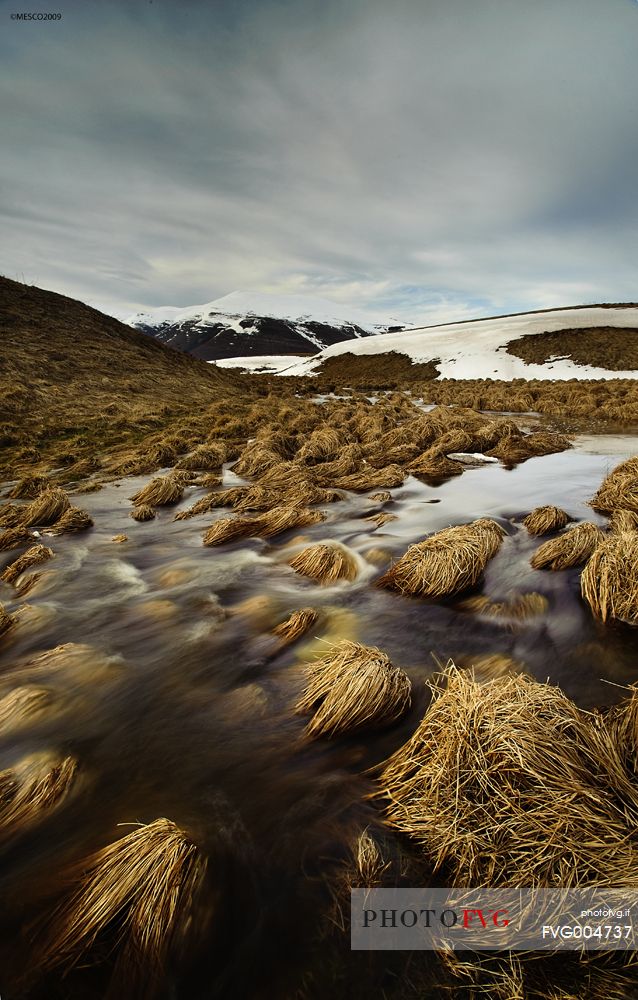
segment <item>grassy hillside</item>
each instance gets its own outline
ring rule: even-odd
[[[71,298],[0,277],[0,445],[2,449],[0,476],[7,478],[53,467],[81,472],[91,464],[95,466],[104,454],[144,440],[147,435],[220,400],[237,398],[247,384],[241,375],[219,369],[174,350]]]

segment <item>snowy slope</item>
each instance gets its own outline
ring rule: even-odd
[[[370,355],[394,351],[407,355],[416,363],[439,359],[438,367],[443,378],[488,378],[509,380],[514,378],[567,380],[573,378],[637,378],[638,370],[616,371],[579,364],[563,357],[540,364],[529,364],[505,351],[505,344],[525,335],[588,327],[613,327],[638,328],[638,307],[604,307],[600,306],[558,310],[419,328],[335,344],[301,363],[283,371],[282,375],[312,374],[326,358],[333,358],[346,353]]]
[[[323,299],[300,296],[283,296],[257,292],[234,292],[211,302],[186,308],[164,307],[136,314],[126,319],[130,325],[172,346],[207,360],[249,355],[282,354],[300,355],[313,354],[329,344],[380,333],[392,322],[371,324],[368,317],[354,309],[341,309],[337,304]]]

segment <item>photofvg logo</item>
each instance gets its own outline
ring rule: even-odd
[[[514,950],[634,950],[638,945],[638,892],[632,889],[473,889],[429,888],[425,889],[358,889],[351,892],[351,946],[353,950],[464,950],[487,951]]]

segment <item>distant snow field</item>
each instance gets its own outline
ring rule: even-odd
[[[223,368],[229,368],[233,369],[242,368],[254,373],[271,374],[282,374],[286,368],[299,365],[306,359],[301,356],[286,356],[265,355],[261,356],[250,356],[220,359],[208,362]]]
[[[346,354],[371,355],[394,351],[407,355],[415,362],[426,362],[437,359],[442,378],[468,379],[483,378],[510,380],[515,378],[556,380],[638,378],[637,370],[617,371],[577,364],[569,358],[563,357],[548,360],[545,364],[528,363],[506,352],[505,345],[510,341],[527,335],[588,327],[638,327],[638,308],[630,307],[611,308],[599,307],[567,309],[427,327],[345,341],[329,346],[314,356],[279,371],[281,375],[310,375],[320,367],[324,360]]]

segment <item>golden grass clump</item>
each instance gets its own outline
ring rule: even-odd
[[[44,490],[29,504],[23,509],[20,521],[25,527],[37,525],[51,525],[61,517],[70,506],[70,502],[65,491],[58,487],[49,487]]]
[[[16,618],[6,612],[4,606],[0,603],[0,636],[3,636],[11,628],[16,624]]]
[[[538,431],[527,435],[511,434],[501,437],[495,447],[486,452],[488,456],[498,458],[506,465],[514,465],[531,458],[560,452],[571,448],[571,443],[568,438],[563,435],[546,431]]]
[[[60,519],[55,522],[50,528],[50,532],[55,535],[78,532],[93,527],[94,522],[87,512],[77,507],[71,506],[65,512]]]
[[[368,499],[375,502],[384,503],[388,502],[392,500],[392,494],[388,491],[380,491],[370,495]]]
[[[326,426],[314,430],[298,452],[296,457],[301,461],[310,464],[316,462],[337,458],[346,443],[343,433],[332,427]]]
[[[544,613],[548,610],[549,604],[548,599],[543,595],[537,592],[527,592],[529,593],[518,594],[508,601],[496,601],[485,595],[474,595],[463,600],[458,606],[460,610],[497,618],[510,618],[522,620]]]
[[[5,503],[0,509],[0,526],[6,528],[11,528],[20,526],[25,507],[15,504]]]
[[[111,541],[118,544],[124,543],[128,541],[128,537],[125,533],[120,533],[112,536]]]
[[[249,488],[247,487],[232,487],[226,490],[211,493],[201,498],[191,507],[181,511],[174,515],[174,520],[178,520],[189,519],[197,515],[210,512],[210,510],[226,506],[236,506],[246,494]]]
[[[41,968],[46,970],[59,966],[70,968],[91,951],[99,935],[110,932],[114,937],[112,944],[117,955],[116,974],[130,995],[142,996],[151,991],[150,984],[162,976],[166,960],[181,944],[192,922],[195,895],[205,875],[206,861],[186,834],[168,819],[160,818],[147,825],[140,825],[127,835],[84,859],[67,874],[66,882],[71,884],[72,890],[50,917],[37,956]]]
[[[51,693],[45,689],[30,685],[23,685],[15,688],[7,694],[0,698],[0,734],[4,737],[39,717],[47,710],[51,702]]]
[[[450,459],[436,451],[430,450],[425,452],[409,464],[408,470],[415,475],[437,480],[449,478],[450,476],[462,474],[464,470],[463,466],[460,462]]]
[[[499,551],[505,531],[496,522],[489,519],[480,519],[474,522],[444,529],[409,547],[406,553],[377,581],[377,585],[400,591],[405,594],[434,598],[438,598],[455,594],[474,586],[478,581],[488,562]]]
[[[535,551],[530,560],[533,569],[548,569],[557,571],[585,564],[596,548],[605,538],[603,531],[595,524],[588,522],[583,522],[569,529],[559,536],[544,543]]]
[[[333,484],[337,488],[345,489],[353,491],[365,491],[369,489],[390,488],[401,486],[406,477],[406,473],[397,465],[389,465],[379,469],[366,466],[360,472],[350,475],[338,477]]]
[[[609,530],[613,533],[620,533],[629,531],[638,531],[638,512],[631,511],[623,508],[618,508],[613,511],[609,520]]]
[[[53,557],[54,553],[51,549],[41,544],[37,544],[28,549],[24,554],[5,568],[4,572],[0,575],[0,579],[7,583],[14,584],[23,573],[32,566],[39,564]]]
[[[39,752],[27,756],[11,767],[0,771],[0,836],[4,838],[29,827],[59,806],[70,794],[75,784],[77,775],[77,763],[71,756],[64,757],[48,752]]]
[[[156,515],[153,507],[148,504],[141,504],[133,508],[129,515],[131,518],[138,522],[146,522],[154,519]]]
[[[364,520],[374,523],[377,527],[381,527],[386,523],[398,520],[398,516],[390,513],[381,512],[377,514],[366,518]]]
[[[327,655],[309,666],[306,686],[294,709],[299,714],[314,713],[304,732],[311,738],[324,736],[331,737],[359,729],[384,727],[398,720],[409,708],[411,701],[411,683],[404,671],[394,666],[385,653],[374,647],[367,647],[355,642],[344,640],[335,645]]]
[[[275,508],[258,518],[259,526],[258,534],[264,537],[270,537],[296,527],[304,527],[321,522],[326,519],[324,513],[301,507],[282,505]]]
[[[183,485],[172,474],[161,477],[155,477],[147,484],[130,498],[134,505],[169,505],[177,503],[182,499],[183,491]]]
[[[527,529],[528,533],[535,536],[543,535],[560,529],[566,526],[571,519],[567,513],[558,507],[551,505],[547,505],[536,508],[523,519],[523,523]]]
[[[632,783],[600,717],[578,709],[559,689],[518,673],[479,684],[470,672],[450,665],[439,678],[429,682],[433,700],[413,737],[390,758],[381,776],[388,820],[395,828],[418,841],[436,869],[444,867],[450,885],[557,886],[569,887],[590,884],[605,886],[638,885],[638,846],[633,835],[638,815],[638,791]]]
[[[347,547],[337,542],[328,542],[314,545],[305,548],[289,561],[289,565],[298,573],[314,581],[325,585],[337,582],[341,580],[352,581],[356,579],[358,569],[355,557]]]
[[[222,478],[220,474],[207,472],[200,475],[193,481],[193,485],[206,489],[212,490],[220,486],[222,482]]]
[[[638,456],[634,456],[615,467],[604,480],[591,502],[591,506],[600,512],[610,514],[620,508],[638,513]]]
[[[21,479],[17,482],[8,494],[9,498],[14,499],[32,499],[38,496],[47,485],[47,478],[40,476],[30,476]]]
[[[180,459],[176,466],[177,469],[190,470],[213,470],[221,468],[227,457],[227,450],[225,445],[221,442],[210,443],[198,445],[195,449]]]
[[[25,526],[18,526],[13,528],[8,528],[0,533],[0,551],[6,551],[26,543],[30,542],[33,536]]]
[[[278,453],[268,448],[262,441],[256,440],[247,444],[238,460],[232,467],[232,471],[240,476],[260,476],[273,466],[281,462],[282,458]]]
[[[208,547],[216,546],[244,538],[253,537],[259,533],[259,519],[253,518],[230,517],[218,519],[206,531],[203,538],[203,544]]]
[[[272,630],[273,634],[279,638],[286,644],[290,644],[308,632],[317,622],[319,618],[318,612],[312,608],[304,608],[294,612],[284,621],[280,623]]]
[[[589,605],[594,615],[604,622],[610,619],[616,619],[638,626],[638,533],[632,531],[608,535],[596,548],[581,575],[581,594]]]

